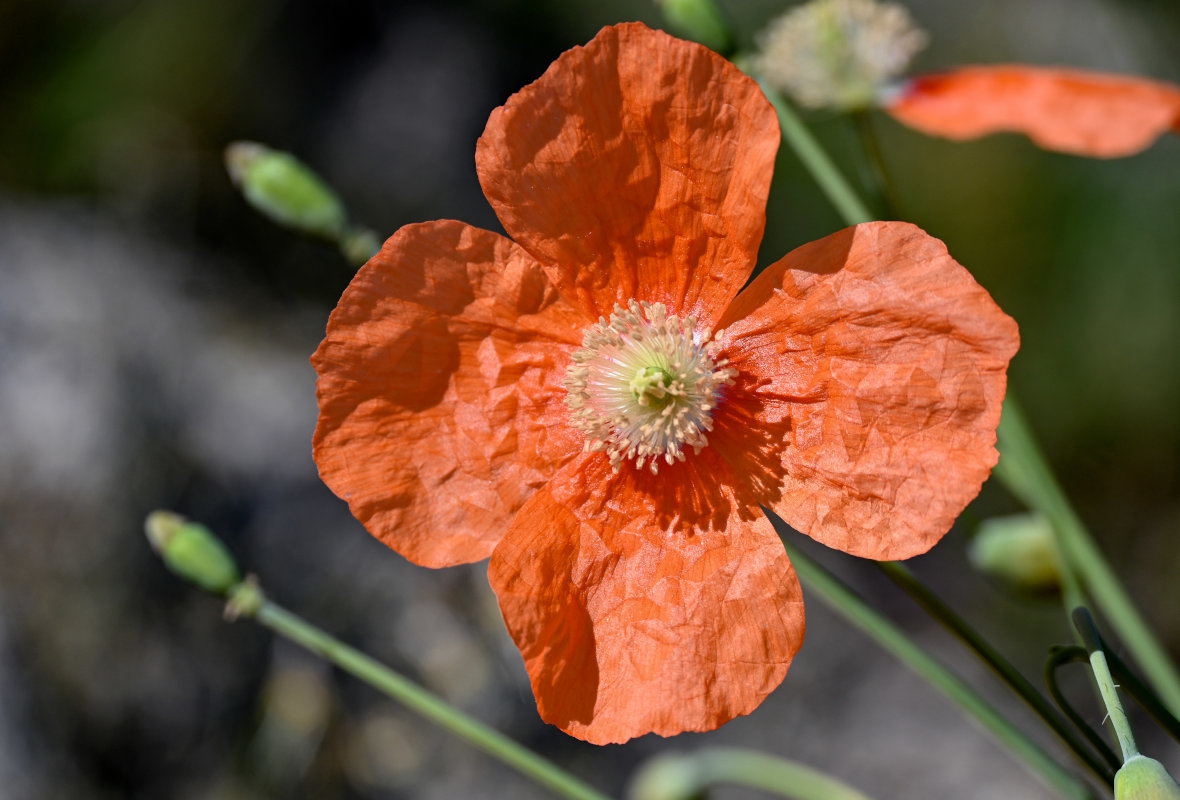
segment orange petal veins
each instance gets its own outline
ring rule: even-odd
[[[1016,324],[948,253],[943,243],[906,222],[860,224],[797,249],[761,274],[736,300],[725,315],[726,354],[764,404],[762,424],[785,430],[780,451],[784,481],[781,496],[766,503],[795,528],[832,547],[870,559],[901,559],[924,552],[937,542],[978,491],[999,457],[994,447],[1006,382],[1006,366],[1020,344]]]
[[[1081,71],[1012,65],[965,67],[947,73],[916,78],[885,109],[901,123],[931,135],[963,140],[1001,131],[1021,132],[1046,149],[1082,155],[1109,158],[1134,154],[1148,148],[1160,135],[1180,125],[1180,87],[1136,78]]]
[[[493,112],[477,148],[476,163],[482,187],[508,233],[544,265],[563,294],[595,316],[609,316],[615,304],[635,299],[663,302],[676,313],[711,323],[750,275],[765,226],[765,208],[779,135],[775,113],[754,82],[714,52],[631,22],[603,29],[588,45],[567,51],[539,78]]]
[[[628,465],[615,477],[601,453],[576,459],[527,502],[490,560],[489,575],[509,630],[523,654],[542,718],[572,735],[599,744],[621,742],[652,731],[665,737],[687,730],[709,730],[752,710],[781,682],[804,636],[804,611],[799,585],[779,537],[756,506],[742,521],[733,505],[718,520],[696,519],[690,524],[674,518],[678,509],[667,502],[678,491],[693,492],[683,480],[688,464],[673,465],[662,482]]]
[[[504,237],[451,220],[402,227],[353,279],[330,318],[326,337],[314,355],[320,413],[313,450],[322,478],[372,534],[414,562],[431,567],[473,562],[487,557],[524,501],[582,447],[580,439],[569,429],[562,375],[586,319],[559,298],[539,264]]]

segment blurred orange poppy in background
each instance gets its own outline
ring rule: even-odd
[[[775,113],[752,80],[707,48],[632,23],[605,28],[585,47],[574,48],[492,114],[475,154],[479,179],[510,238],[450,220],[405,226],[358,272],[334,311],[315,356],[320,416],[313,447],[321,475],[371,533],[417,564],[438,567],[486,559],[507,627],[523,656],[543,719],[596,744],[713,728],[752,710],[780,683],[805,634],[800,585],[763,506],[826,545],[866,558],[901,559],[930,549],[977,492],[997,459],[994,443],[1009,361],[1019,345],[1016,327],[938,241],[910,224],[883,222],[852,227],[789,253],[740,291],[754,269],[779,134]]]
[[[967,66],[942,73],[902,79],[913,56],[926,45],[927,38],[903,5],[875,0],[812,0],[792,7],[769,22],[759,37],[759,49],[751,64],[772,85],[785,91],[803,106],[853,111],[879,106],[903,124],[928,134],[956,139],[974,138],[997,132],[1021,132],[1046,149],[1097,157],[1115,157],[1133,154],[1149,147],[1162,133],[1180,128],[1180,87],[1143,79],[1080,70],[1017,65]]]
[[[901,123],[928,134],[957,139],[969,139],[996,132],[1023,132],[1042,148],[1080,155],[1109,158],[1131,155],[1148,148],[1163,132],[1180,132],[1180,87],[1145,79],[1078,70],[1015,65],[968,66],[944,73],[918,77],[908,82],[883,108]]]

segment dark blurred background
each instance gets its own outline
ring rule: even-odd
[[[755,713],[712,733],[594,748],[540,723],[518,655],[504,632],[481,565],[437,571],[414,567],[370,538],[317,479],[309,444],[316,417],[313,372],[307,362],[352,271],[332,248],[293,237],[248,209],[225,176],[220,151],[232,139],[255,139],[298,154],[336,185],[357,219],[386,235],[404,223],[446,217],[499,229],[474,177],[474,144],[491,109],[605,24],[634,18],[659,26],[659,12],[648,0],[430,0],[426,2],[235,0],[0,0],[0,796],[7,798],[544,798],[543,791],[312,657],[246,623],[225,624],[218,603],[167,574],[142,538],[142,517],[156,507],[171,508],[211,525],[275,598],[613,794],[643,759],[662,750],[740,743],[827,769],[879,798],[1037,798],[1051,795],[952,706],[812,599],[807,642],[782,687]],[[1106,162],[1045,153],[1015,135],[960,145],[928,138],[875,118],[904,216],[941,238],[1021,324],[1024,343],[1010,376],[1064,484],[1152,625],[1176,656],[1180,640],[1180,143],[1172,136],[1136,157]],[[1168,1],[1018,0],[969,4],[916,0],[909,7],[932,36],[914,71],[999,60],[1073,65],[1179,81],[1180,6]],[[912,566],[1036,679],[1048,644],[1070,640],[1055,599],[1019,596],[970,571],[963,552],[975,521],[1020,506],[991,484],[950,537]],[[843,226],[792,154],[781,153],[761,262]],[[824,558],[936,653],[1025,721],[984,672],[865,564]],[[808,120],[852,176],[867,175],[852,124],[822,113]],[[784,2],[733,0],[725,4],[745,45]],[[1144,729],[1142,748],[1180,772],[1177,750]],[[758,796],[726,788],[719,798]]]

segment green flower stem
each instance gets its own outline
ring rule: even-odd
[[[1092,670],[1108,714],[1108,718],[1115,731],[1125,762],[1140,754],[1127,717],[1117,693],[1114,681],[1093,620],[1087,609],[1080,607],[1073,610],[1073,621],[1085,644]]]
[[[1056,533],[1058,544],[1069,571],[1075,571],[1107,620],[1119,633],[1121,640],[1139,664],[1172,715],[1180,717],[1180,678],[1173,663],[1153,635],[1084,526],[1055,479],[1028,426],[1023,413],[1013,397],[1008,396],[998,430],[1001,458],[995,473],[1015,495],[1050,520]]]
[[[1114,774],[1107,764],[1097,757],[1058,710],[997,650],[961,617],[926,586],[904,565],[898,562],[875,562],[881,571],[951,633],[957,637],[994,671],[1063,741],[1099,778],[1112,785]]]
[[[632,781],[629,793],[630,800],[694,800],[714,784],[727,784],[748,787],[796,800],[870,800],[865,794],[824,773],[800,763],[742,749],[718,747],[687,753],[666,753],[652,759],[641,768]]]
[[[261,624],[305,647],[462,739],[479,748],[559,795],[572,800],[609,800],[606,796],[525,747],[456,709],[416,684],[366,655],[348,646],[297,616],[266,599],[255,583],[243,582],[231,589],[227,613],[231,616],[249,616]]]
[[[1079,585],[1068,573],[1074,571],[1143,669],[1173,715],[1180,717],[1180,675],[1139,614],[1055,480],[1010,390],[998,431],[1002,456],[995,473],[1012,492],[1052,522],[1065,565],[1064,587],[1067,603],[1084,605]],[[764,83],[759,84],[776,110],[784,138],[793,148],[847,224],[851,225],[872,220],[872,216],[851,186],[784,99]]]
[[[1025,734],[999,713],[977,692],[935,660],[887,619],[869,606],[829,572],[794,547],[787,545],[788,554],[799,576],[809,590],[819,595],[823,602],[853,624],[918,675],[939,690],[974,718],[1014,754],[1035,774],[1065,797],[1083,800],[1094,797],[1085,784],[1063,768]]]
[[[760,78],[758,84],[775,109],[783,136],[798,156],[847,224],[853,225],[874,220],[874,216],[807,128],[787,100]]]
[[[1077,661],[1088,662],[1088,653],[1083,647],[1075,646],[1054,646],[1051,650],[1043,671],[1044,680],[1052,698],[1062,712],[1086,738],[1094,749],[1110,766],[1111,774],[1121,766],[1122,761],[1082,715],[1077,712],[1062,690],[1057,675],[1058,671],[1062,666]]]
[[[887,219],[902,219],[899,214],[900,202],[896,194],[878,137],[874,128],[871,112],[865,108],[852,113],[853,121],[856,127],[862,146],[868,157],[869,167],[878,190]]]

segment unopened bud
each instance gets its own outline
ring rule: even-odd
[[[1114,781],[1114,800],[1180,800],[1180,787],[1159,761],[1137,754],[1126,761],[1116,774]]]
[[[1036,592],[1052,592],[1060,587],[1061,566],[1053,530],[1048,520],[1038,514],[1020,514],[990,519],[981,524],[968,549],[969,560],[977,569],[1001,580],[1015,588]]]
[[[345,230],[347,219],[345,208],[335,193],[307,166],[290,154],[253,142],[240,141],[230,144],[225,151],[225,163],[232,180],[252,206],[278,224],[306,234],[333,241],[337,240]]]
[[[632,779],[627,794],[628,800],[691,800],[701,794],[703,784],[690,756],[676,753],[664,753],[652,758],[641,766]]]
[[[914,24],[907,10],[899,5],[871,0],[813,0],[788,11],[771,22],[759,38],[760,52],[755,62],[755,70],[769,84],[787,93],[803,106],[851,111],[871,107],[888,94],[895,79],[905,71],[914,55],[925,46],[928,36]]]
[[[656,0],[673,32],[700,43],[717,52],[725,53],[732,47],[732,40],[727,23],[714,0]]]
[[[149,514],[145,522],[145,530],[150,543],[171,571],[202,588],[214,593],[223,594],[241,581],[240,573],[233,557],[221,542],[205,527],[174,513],[166,511],[156,511]]]

